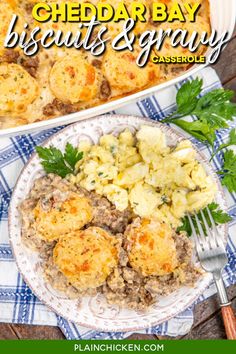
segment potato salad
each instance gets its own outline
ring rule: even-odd
[[[128,208],[132,210],[134,214],[142,218],[153,218],[160,222],[164,222],[174,228],[181,226],[181,219],[188,212],[193,212],[205,207],[213,201],[218,187],[196,158],[196,152],[189,140],[181,140],[174,146],[168,146],[165,134],[157,127],[144,125],[134,134],[127,129],[123,131],[117,136],[110,134],[103,135],[100,139],[99,144],[93,145],[89,142],[84,140],[79,143],[79,149],[84,152],[84,158],[76,164],[76,175],[69,175],[70,182],[77,184],[89,191],[94,191],[100,195],[105,196],[120,212]]]

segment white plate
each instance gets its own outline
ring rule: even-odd
[[[21,223],[18,208],[19,204],[24,200],[32,187],[34,180],[44,175],[39,159],[35,153],[23,170],[18,180],[12,196],[9,212],[9,237],[18,267],[25,280],[37,297],[56,313],[70,321],[74,322],[87,327],[104,331],[131,331],[143,329],[163,322],[175,316],[191,305],[199,296],[210,283],[211,277],[209,274],[203,274],[193,288],[183,287],[168,296],[160,297],[157,303],[152,306],[145,312],[123,309],[116,306],[108,305],[103,296],[99,295],[95,297],[85,297],[80,300],[69,300],[64,295],[52,289],[43,279],[39,256],[23,245],[21,241]],[[123,130],[127,127],[134,131],[144,124],[153,126],[157,126],[166,134],[169,145],[174,145],[183,138],[180,134],[165,125],[146,119],[130,116],[117,116],[111,115],[84,120],[68,127],[53,136],[46,142],[46,146],[52,145],[63,150],[67,141],[75,145],[82,139],[89,139],[96,144],[102,135],[111,132],[115,134]],[[212,168],[201,153],[197,152],[197,159],[205,166],[207,173],[211,175],[218,185],[219,191],[216,197],[216,202],[220,205],[223,210],[226,210],[226,201],[221,186],[217,177]],[[227,226],[222,226],[222,235],[227,239]]]
[[[196,73],[208,64],[208,58],[212,50],[211,49],[206,52],[207,64],[195,65],[181,75],[171,80],[144,90],[110,102],[91,108],[67,115],[61,116],[56,118],[30,124],[0,130],[0,136],[7,136],[20,135],[29,132],[37,131],[71,123],[83,120],[83,119],[93,117],[120,108],[126,104],[131,103],[144,98],[160,90],[175,84],[182,80],[183,80]],[[210,0],[211,27],[217,31],[217,39],[223,31],[228,31],[230,39],[234,29],[236,17],[236,0],[228,0],[224,1],[220,0]]]

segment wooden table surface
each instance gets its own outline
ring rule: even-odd
[[[194,323],[191,332],[187,335],[180,338],[189,339],[221,339],[225,338],[225,333],[220,312],[220,308],[217,299],[216,295],[197,305],[194,310]],[[65,338],[61,331],[57,327],[41,326],[26,325],[0,324],[0,339],[63,339]],[[236,28],[234,34],[227,47],[222,54],[218,63],[213,66],[217,72],[225,88],[231,89],[236,91]],[[232,301],[235,312],[236,314],[236,285],[229,287],[228,292],[229,296]],[[136,339],[163,339],[163,337],[158,337],[154,335],[144,335],[136,334],[138,335],[133,335],[129,338]]]

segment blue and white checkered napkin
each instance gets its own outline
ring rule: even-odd
[[[35,146],[41,143],[61,128],[54,129],[17,137],[1,139],[0,144],[0,321],[3,322],[27,324],[50,325],[56,325],[60,327],[68,339],[111,339],[125,338],[132,333],[102,333],[70,323],[52,312],[35,297],[18,272],[9,243],[7,226],[8,208],[13,187],[22,168],[34,150]],[[160,120],[171,112],[174,108],[176,92],[180,85],[177,85],[163,90],[155,95],[145,99],[136,104],[129,105],[112,113],[118,113],[149,117],[155,120]],[[225,191],[227,197],[229,212],[233,219],[230,224],[229,239],[227,250],[229,262],[224,273],[224,278],[225,282],[228,286],[236,282],[236,194],[230,194]],[[193,307],[187,309],[176,317],[167,322],[155,327],[146,329],[141,333],[149,333],[174,336],[186,334],[190,330],[193,323]],[[205,91],[221,87],[221,84],[214,70],[210,68],[206,68],[197,75],[203,78]],[[213,283],[198,300],[199,302],[212,295],[215,291]],[[217,137],[217,146],[227,139],[228,131],[224,129]],[[207,147],[193,139],[193,141],[206,155],[210,155]],[[220,156],[214,159],[213,164],[215,169],[220,168],[222,161]],[[232,125],[236,126],[236,120]]]

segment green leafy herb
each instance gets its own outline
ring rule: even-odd
[[[83,157],[83,152],[79,151],[78,148],[73,147],[70,143],[67,143],[66,146],[65,151],[64,158],[67,163],[73,170],[74,171],[75,166],[77,162],[81,160]]]
[[[36,150],[41,160],[41,163],[44,169],[48,173],[53,173],[58,175],[63,178],[67,176],[66,175],[74,173],[75,166],[77,162],[83,158],[83,152],[80,152],[77,148],[73,147],[70,143],[67,142],[64,155],[59,149],[52,146],[48,148],[37,146]]]
[[[199,120],[189,122],[182,119],[175,119],[174,124],[178,126],[191,135],[197,139],[204,143],[207,142],[211,144],[209,145],[213,145],[216,136],[215,135],[215,130],[210,127],[207,123],[202,122]]]
[[[232,194],[232,192],[236,192],[236,156],[232,150],[229,150],[224,153],[224,164],[221,171],[220,171],[217,173],[223,176],[222,181],[222,185],[224,185]]]
[[[230,146],[236,145],[236,129],[232,129],[230,132],[229,137],[229,141],[227,143],[221,144],[218,148],[214,153],[211,158],[211,161],[217,153],[222,150]]]
[[[231,221],[231,217],[220,209],[219,205],[213,202],[214,203],[209,204],[208,207],[214,220],[216,225],[223,224],[227,223],[227,222]],[[177,232],[185,231],[190,237],[192,234],[191,226],[189,220],[187,216],[185,216],[182,220],[182,224],[177,230]],[[211,226],[211,222],[206,208],[202,210],[209,226],[210,228]],[[197,215],[200,221],[204,231],[206,234],[206,232],[202,219],[200,212]],[[192,220],[196,230],[197,230],[197,225],[194,216],[191,216]]]
[[[203,83],[202,79],[197,78],[197,79],[192,81],[188,81],[179,89],[176,97],[177,109],[175,113],[176,114],[182,115],[186,115],[191,114],[191,113],[196,106],[198,102],[197,96],[200,94],[202,87]]]
[[[236,105],[231,102],[234,95],[233,91],[221,89],[217,89],[207,93],[201,97],[198,97],[202,89],[203,82],[197,78],[195,80],[186,82],[179,90],[176,97],[177,108],[175,112],[161,122],[166,123],[172,123],[178,126],[196,138],[203,142],[207,142],[213,145],[216,130],[229,127],[227,121],[232,121],[233,117],[236,113]],[[197,120],[189,122],[182,119],[180,119],[189,115],[194,115]]]
[[[201,121],[206,122],[212,127],[219,128],[224,128],[228,127],[227,120],[233,121],[233,116],[236,112],[236,108],[235,104],[230,102],[234,96],[234,91],[221,89],[217,89],[207,93],[199,99],[195,108],[192,113],[198,117]]]

